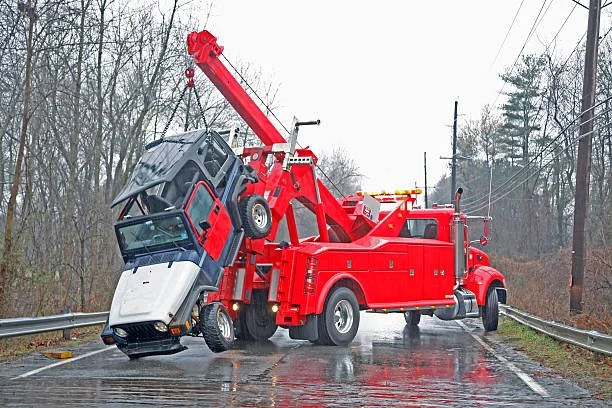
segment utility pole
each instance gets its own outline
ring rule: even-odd
[[[584,288],[584,274],[586,246],[585,241],[585,229],[589,196],[592,141],[596,84],[596,70],[597,66],[601,0],[590,0],[583,84],[582,107],[582,114],[580,120],[580,138],[578,148],[574,213],[572,257],[570,292],[570,314],[577,314],[582,312],[582,300]]]
[[[424,152],[424,179],[425,203],[425,208],[428,208],[428,193],[427,174],[427,163],[426,152]]]
[[[455,197],[456,183],[456,171],[457,163],[456,165],[457,145],[457,115],[458,101],[454,101],[454,109],[453,132],[453,145],[452,143],[453,149],[452,153],[451,174],[451,203],[454,202]]]

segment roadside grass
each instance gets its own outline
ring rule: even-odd
[[[560,342],[546,335],[537,332],[508,318],[502,318],[497,332],[513,347],[527,354],[530,358],[543,364],[562,376],[576,383],[590,392],[595,398],[607,400],[612,398],[612,357],[602,355],[575,346]]]
[[[63,331],[48,332],[39,334],[0,339],[0,360],[4,361],[16,359],[32,353],[41,352],[51,350],[70,349],[76,345],[92,340],[99,336],[103,325],[98,325],[72,329],[72,339],[66,341],[63,337]]]

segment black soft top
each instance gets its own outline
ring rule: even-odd
[[[171,183],[188,162],[195,164],[200,170],[206,166],[206,161],[216,161],[221,166],[228,154],[232,155],[232,150],[217,132],[208,133],[204,130],[200,129],[163,138],[151,143],[134,168],[128,182],[113,201],[110,207],[114,207],[128,198],[164,182]],[[212,143],[213,138],[216,143]],[[211,173],[207,170],[206,174]]]

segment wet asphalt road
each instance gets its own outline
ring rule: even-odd
[[[238,345],[236,349],[220,354],[210,353],[202,338],[186,338],[182,341],[190,349],[172,356],[154,356],[131,361],[114,347],[91,355],[86,354],[107,348],[99,340],[73,349],[74,356],[84,358],[32,373],[33,371],[59,362],[36,354],[23,359],[0,364],[0,406],[130,406],[146,404],[159,406],[264,407],[366,406],[371,407],[410,406],[611,406],[605,402],[593,399],[586,391],[555,375],[549,370],[506,347],[497,335],[484,333],[479,320],[447,322],[423,316],[418,330],[409,330],[400,314],[378,315],[362,312],[360,329],[354,342],[345,348],[316,346],[306,341],[290,340],[286,330],[279,329],[269,342]]]

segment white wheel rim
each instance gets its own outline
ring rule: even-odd
[[[344,334],[348,332],[351,328],[353,323],[353,309],[351,303],[347,300],[342,300],[337,303],[334,309],[334,324],[336,328],[339,333]]]
[[[228,317],[226,313],[221,309],[220,308],[217,314],[217,324],[219,328],[221,335],[227,340],[231,340],[230,335],[231,337],[231,331],[230,322]]]
[[[268,220],[268,216],[266,211],[263,205],[259,204],[257,204],[253,206],[252,213],[252,218],[255,224],[258,228],[263,229],[266,227]]]

